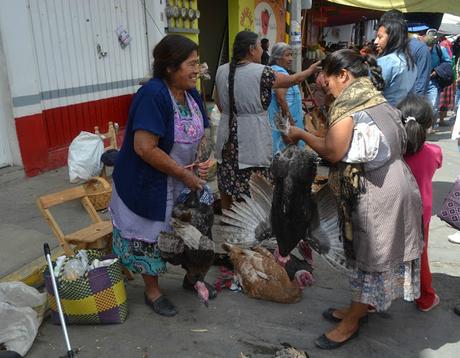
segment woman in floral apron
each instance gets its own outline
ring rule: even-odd
[[[201,175],[206,175],[210,163],[196,163],[197,148],[204,137],[204,127],[208,127],[208,120],[200,97],[195,88],[199,71],[198,64],[197,45],[187,38],[177,35],[168,35],[159,42],[154,50],[153,78],[144,84],[133,97],[123,145],[119,154],[113,175],[114,184],[110,209],[114,228],[113,239],[113,250],[120,258],[122,264],[132,271],[142,274],[145,284],[145,301],[156,313],[166,316],[174,316],[177,312],[174,306],[161,292],[157,277],[166,270],[165,262],[161,257],[157,247],[158,233],[171,230],[169,223],[174,202],[182,190],[187,187],[192,190],[202,190],[204,181],[186,167],[197,166]],[[187,274],[184,278],[184,288],[194,287],[187,281]],[[210,292],[210,298],[214,297],[216,292]]]

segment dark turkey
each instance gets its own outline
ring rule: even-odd
[[[308,225],[314,209],[311,191],[312,184],[316,174],[317,160],[317,156],[312,152],[302,149],[295,145],[290,145],[274,157],[271,167],[271,171],[273,176],[274,187],[271,211],[270,217],[272,232],[276,239],[278,246],[280,255],[286,257],[296,247],[300,240],[306,237]]]
[[[200,193],[196,192],[190,192],[182,203],[176,204],[173,209],[171,222],[172,232],[162,232],[159,236],[158,245],[162,258],[174,265],[181,265],[187,272],[188,284],[193,286],[206,305],[209,298],[209,291],[204,282],[204,277],[213,263],[215,254],[215,248],[211,231],[214,219],[213,206],[200,202]]]
[[[220,221],[225,225],[215,225],[215,233],[226,242],[246,248],[261,245],[271,250],[276,249],[277,241],[273,236],[270,219],[274,189],[273,185],[266,179],[257,175],[253,175],[250,180],[250,189],[251,197],[244,196],[242,202],[234,203],[230,210],[224,210]],[[319,254],[335,269],[348,270],[346,263],[343,246],[340,236],[340,230],[337,205],[336,201],[330,188],[327,185],[311,196],[312,202],[312,211],[304,241],[315,251]],[[298,270],[299,262],[290,260],[286,263],[285,268],[291,279],[294,272]],[[308,258],[301,261],[303,271]],[[312,270],[307,267],[307,271]]]
[[[184,202],[175,204],[173,208],[172,217],[177,219],[185,223],[189,223],[200,231],[204,235],[212,240],[212,228],[214,221],[214,211],[212,205],[210,205],[200,202],[200,192],[196,191],[192,191],[187,196]]]

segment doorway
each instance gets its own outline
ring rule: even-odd
[[[220,64],[228,62],[228,0],[219,1],[217,6],[215,0],[200,0],[198,3],[198,8],[200,12],[199,27],[200,31],[199,38],[199,43],[200,61],[207,63],[211,79],[204,82],[203,86],[207,100],[211,100],[217,68]]]

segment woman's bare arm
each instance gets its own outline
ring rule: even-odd
[[[325,138],[318,137],[297,127],[291,127],[288,136],[288,138],[296,142],[300,139],[304,141],[316,152],[323,158],[332,163],[336,163],[342,160],[348,151],[351,143],[353,133],[354,123],[351,116],[342,120],[329,129]]]

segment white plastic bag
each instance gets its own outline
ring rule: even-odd
[[[452,130],[451,139],[454,140],[458,140],[460,137],[460,104],[459,106],[456,115],[456,119]]]
[[[378,154],[381,132],[375,123],[358,123],[354,129],[352,141],[349,150],[343,160],[345,163],[364,163],[372,161]]]
[[[69,177],[71,183],[76,183],[81,180],[85,181],[94,176],[96,176],[102,171],[102,164],[100,159],[104,151],[104,145],[102,140],[98,135],[88,132],[82,131],[72,142],[69,147],[68,158]]]
[[[8,350],[14,351],[24,356],[28,351],[32,345],[42,321],[45,310],[47,299],[46,293],[40,293],[35,289],[21,282],[5,282],[0,284],[0,342],[5,344]]]
[[[214,149],[216,147],[215,146],[217,138],[217,130],[221,118],[221,114],[216,104],[213,108],[212,108],[209,120],[210,124],[210,138]]]

